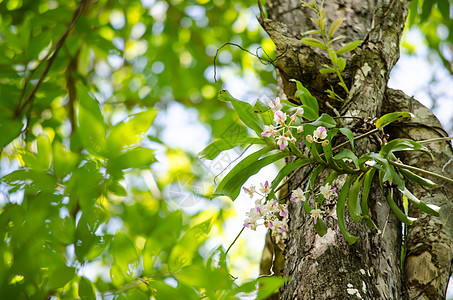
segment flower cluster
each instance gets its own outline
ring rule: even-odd
[[[264,137],[268,137],[273,136],[277,139],[277,145],[279,146],[280,150],[284,150],[290,141],[293,145],[297,140],[291,132],[292,127],[297,130],[297,134],[303,132],[303,125],[290,125],[297,122],[298,117],[302,118],[304,111],[302,107],[297,108],[294,114],[289,116],[284,112],[280,110],[286,105],[282,103],[278,97],[276,99],[272,99],[270,106],[271,109],[274,114],[274,122],[276,123],[276,127],[272,125],[266,125],[263,132],[260,134]],[[290,120],[288,125],[287,122],[288,116]]]
[[[311,143],[313,143],[313,142],[321,144],[323,146],[325,146],[329,144],[329,141],[324,139],[327,137],[327,131],[325,127],[321,126],[319,126],[313,133],[313,137],[312,135],[308,135],[306,136],[306,140]]]
[[[273,235],[286,232],[286,223],[284,219],[288,214],[287,208],[286,204],[280,204],[275,200],[265,200],[270,192],[270,187],[267,180],[265,184],[261,184],[260,192],[256,191],[255,187],[251,186],[248,188],[243,187],[243,190],[252,197],[256,194],[263,197],[255,201],[255,207],[246,213],[246,217],[243,226],[256,231],[257,226],[262,225],[271,229]],[[264,199],[264,204],[262,204]]]
[[[325,199],[328,199],[332,197],[336,194],[336,188],[332,188],[329,182],[326,184],[320,187],[320,191],[319,194],[323,195]],[[294,202],[299,201],[306,201],[306,197],[305,194],[309,192],[307,191],[303,192],[301,188],[296,188],[298,189],[293,190],[291,196],[290,201]],[[311,209],[310,213],[314,220],[314,224],[318,223],[317,222],[317,219],[321,217],[322,216],[322,212],[319,208],[318,210],[317,203],[315,209]]]

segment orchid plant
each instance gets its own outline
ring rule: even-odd
[[[450,178],[401,163],[395,153],[401,151],[421,151],[430,154],[424,143],[430,141],[416,141],[409,139],[394,139],[389,141],[384,129],[387,125],[404,118],[412,118],[409,112],[397,112],[386,114],[375,121],[361,120],[368,128],[366,133],[359,134],[346,127],[338,127],[334,118],[325,113],[320,115],[318,101],[300,81],[292,80],[296,85],[295,98],[299,98],[301,106],[277,97],[266,104],[258,100],[254,106],[236,99],[226,90],[219,91],[219,100],[230,103],[244,125],[256,133],[255,137],[231,137],[211,143],[199,154],[200,158],[213,159],[223,151],[240,145],[255,144],[263,147],[243,159],[224,177],[213,192],[212,197],[224,195],[236,200],[242,188],[251,198],[258,196],[254,207],[246,215],[244,226],[239,234],[246,228],[255,230],[260,224],[270,228],[275,236],[284,237],[287,227],[288,203],[301,202],[305,212],[311,216],[315,230],[322,237],[327,231],[327,226],[323,220],[323,208],[325,200],[336,201],[336,213],[339,229],[348,243],[355,243],[357,238],[346,229],[345,216],[346,202],[350,218],[355,222],[365,221],[372,231],[376,229],[368,208],[368,199],[373,179],[377,173],[381,188],[385,191],[388,204],[397,217],[406,225],[412,224],[416,219],[408,216],[408,201],[426,213],[438,216],[440,208],[421,201],[406,188],[406,179],[423,186],[432,187],[436,183],[418,174],[428,175],[446,181],[453,182]],[[349,91],[341,77],[341,73],[345,67],[345,60],[337,56],[355,49],[361,41],[348,43],[336,52],[331,44],[342,37],[332,37],[342,23],[341,19],[334,20],[327,31],[325,11],[314,0],[312,4],[303,4],[315,12],[318,18],[311,20],[321,28],[303,34],[321,34],[322,40],[305,37],[300,42],[328,51],[333,67],[326,66],[320,73],[337,73],[340,85],[348,95]],[[271,183],[265,181],[258,192],[254,186],[242,187],[246,181],[264,167],[282,159],[288,160]],[[379,153],[369,152],[358,157],[354,152],[354,142],[374,134],[381,142]],[[309,166],[313,168],[305,187],[296,186],[286,195],[276,195],[300,169]],[[401,193],[404,203],[403,212],[393,199],[395,191]],[[343,101],[333,90],[327,91],[329,97]],[[327,174],[322,184],[315,184],[320,173]],[[338,189],[332,185],[341,174],[346,180],[337,180]],[[301,148],[307,149],[306,155],[302,153]],[[341,116],[335,118],[347,118]]]

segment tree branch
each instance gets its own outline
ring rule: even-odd
[[[33,103],[34,97],[38,89],[44,80],[59,52],[59,51],[64,44],[70,32],[83,10],[84,5],[85,5],[87,0],[80,0],[80,1],[70,21],[67,25],[64,32],[55,45],[54,49],[51,51],[52,55],[48,58],[47,64],[45,68],[41,74],[36,85],[32,89],[28,95],[23,103],[19,102],[18,108],[17,108],[15,113],[15,117],[21,115],[24,110],[28,105]],[[27,83],[26,81],[23,88],[25,90]]]

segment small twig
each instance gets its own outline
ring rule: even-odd
[[[431,172],[426,170],[411,166],[401,163],[389,160],[387,161],[392,165],[397,167],[406,169],[412,171],[432,176],[437,178],[448,182],[453,183],[453,179],[449,178],[439,174]]]
[[[354,137],[354,141],[356,141],[362,139],[379,131],[380,130],[376,128],[368,132],[356,137]],[[332,151],[336,150],[345,146],[351,143],[349,142],[351,141],[347,141],[345,142],[340,144],[332,148]]]
[[[249,144],[251,145],[247,146],[241,154],[227,165],[219,174],[215,176],[213,180],[214,182],[215,185],[216,183],[216,181],[217,177],[221,175],[224,171],[228,169],[230,165],[239,159],[253,144]]]
[[[54,49],[48,53],[53,52],[53,53],[49,58],[46,66],[39,78],[38,81],[27,96],[24,102],[19,104],[18,108],[16,109],[15,116],[19,116],[29,104],[32,104],[35,95],[38,89],[44,80],[46,76],[57,56],[59,51],[62,47],[65,41],[68,36],[70,31],[79,17],[83,10],[83,8],[87,0],[81,0],[78,5],[70,21],[67,25],[64,32],[55,45]],[[25,84],[24,89],[27,88]]]
[[[436,138],[424,140],[416,141],[416,142],[421,144],[428,143],[436,142],[441,141],[439,142],[444,141],[453,140],[453,137],[443,137],[441,138]]]
[[[242,227],[242,228],[238,234],[228,248],[225,253],[226,256],[230,250],[235,243],[242,233],[244,231],[245,227]]]

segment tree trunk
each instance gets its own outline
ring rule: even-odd
[[[280,299],[444,299],[452,262],[453,208],[452,202],[453,186],[437,180],[438,186],[429,190],[413,185],[409,187],[420,200],[441,206],[440,217],[433,217],[411,208],[409,214],[419,219],[403,233],[401,223],[391,211],[385,198],[386,191],[382,191],[377,180],[373,184],[369,200],[370,214],[378,229],[371,231],[364,222],[356,223],[346,216],[348,230],[359,238],[353,246],[346,242],[339,230],[335,209],[336,199],[325,202],[323,218],[329,229],[324,237],[318,236],[314,230],[311,217],[304,212],[301,203],[292,203],[289,207],[290,216],[288,237],[285,242],[283,275],[291,278],[280,290]],[[267,18],[261,10],[259,21],[276,45],[276,59],[274,64],[278,71],[279,95],[294,101],[295,84],[288,80],[293,78],[301,81],[320,102],[321,110],[334,116],[334,110],[345,116],[358,116],[366,118],[375,118],[392,111],[409,111],[416,115],[409,123],[402,123],[389,129],[390,138],[407,137],[419,140],[446,136],[435,116],[418,102],[400,92],[387,88],[389,73],[399,57],[399,43],[407,15],[409,1],[395,0],[384,1],[360,0],[327,1],[324,6],[329,24],[338,17],[345,19],[339,33],[346,36],[345,43],[359,39],[364,41],[347,59],[347,66],[343,74],[350,93],[348,97],[339,88],[334,90],[346,98],[344,102],[334,101],[326,97],[325,89],[338,86],[338,78],[330,74],[320,74],[318,69],[329,62],[326,54],[300,43],[300,33],[315,28],[309,19],[313,16],[307,8],[301,7],[300,0],[267,0]],[[433,152],[435,161],[416,152],[399,157],[408,164],[453,177],[452,148],[449,142],[437,142],[427,145]],[[379,143],[371,137],[357,142],[356,154],[379,151]],[[306,168],[290,180],[288,189],[305,188],[310,170]],[[346,125],[365,130],[370,129],[347,120]],[[341,189],[345,178],[334,180],[334,186]],[[400,261],[403,247],[404,261]],[[321,174],[318,186],[323,182]],[[307,198],[312,204],[314,199]],[[274,266],[274,271],[280,267]]]

